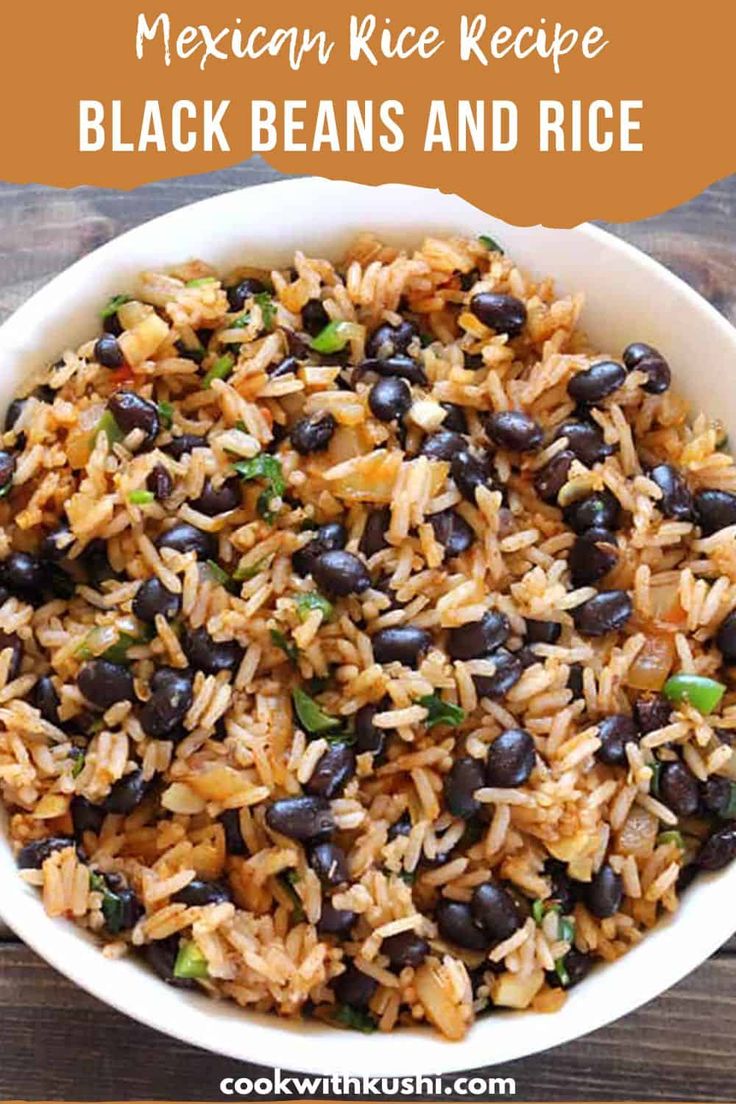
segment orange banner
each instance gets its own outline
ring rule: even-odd
[[[97,0],[69,0],[65,4],[25,5],[6,5],[3,14],[4,60],[1,72],[5,180],[70,186],[82,183],[126,188],[152,180],[222,168],[260,151],[278,170],[377,183],[398,180],[453,191],[512,222],[570,225],[589,217],[623,220],[639,218],[684,200],[736,168],[736,144],[719,117],[736,25],[736,6],[729,0],[710,0],[707,19],[693,20],[693,7],[627,0],[531,0],[515,7],[451,1],[433,8],[423,2],[317,5],[284,0],[276,7],[180,0],[174,5],[122,2],[105,6],[103,19]]]

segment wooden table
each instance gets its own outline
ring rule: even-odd
[[[220,1078],[229,1075],[254,1076],[258,1071],[183,1045],[120,1016],[67,982],[0,926],[0,1097],[91,1099],[217,1099]],[[736,938],[673,990],[611,1027],[553,1051],[494,1070],[494,1075],[516,1077],[518,1099],[640,1099],[734,1100],[736,1080]],[[277,178],[278,174],[257,159],[236,168],[210,175],[156,184],[128,193],[83,188],[67,193],[35,186],[0,185],[0,316],[5,317],[54,273],[121,231],[183,204],[213,194]],[[729,317],[736,322],[736,176],[732,176],[676,210],[638,223],[610,227],[682,275]]]

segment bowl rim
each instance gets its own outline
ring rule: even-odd
[[[646,1003],[676,983],[714,952],[736,930],[736,918],[716,906],[730,887],[736,888],[736,863],[733,868],[704,878],[693,895],[686,895],[678,911],[679,923],[661,922],[643,944],[659,939],[655,956],[658,968],[647,972],[646,959],[637,954],[642,945],[603,969],[611,982],[595,1000],[595,973],[569,994],[566,1008],[576,1007],[576,1015],[565,1015],[565,1008],[549,1017],[534,1013],[500,1012],[477,1022],[463,1041],[451,1044],[422,1029],[407,1029],[381,1037],[381,1051],[363,1037],[345,1033],[349,1045],[343,1046],[341,1033],[307,1024],[290,1025],[274,1016],[254,1014],[233,1004],[170,989],[151,976],[160,992],[150,1006],[136,997],[134,986],[127,986],[123,997],[115,993],[107,966],[117,966],[102,957],[96,945],[71,922],[47,918],[38,895],[15,876],[0,898],[0,914],[17,935],[49,964],[94,997],[139,1022],[188,1044],[234,1059],[278,1066],[282,1052],[290,1068],[313,1074],[375,1074],[388,1075],[415,1072],[449,1073],[506,1063],[582,1037]],[[34,293],[0,327],[0,347],[40,311],[44,298],[123,250],[127,242],[150,230],[231,202],[238,196],[257,201],[262,194],[278,192],[280,199],[302,201],[318,191],[339,198],[341,189],[359,189],[366,197],[380,190],[398,190],[408,197],[426,195],[434,190],[394,184],[372,186],[305,176],[226,191],[175,209],[133,227],[72,264]],[[567,231],[602,246],[606,252],[644,270],[701,315],[736,355],[736,330],[711,304],[664,266],[629,243],[588,222]],[[493,1025],[511,1021],[544,1022],[544,1030],[527,1032],[531,1041],[511,1043],[497,1058],[493,1053]],[[242,1025],[245,1045],[233,1045],[230,1035],[218,1029],[225,1003]],[[709,930],[682,953],[680,928],[697,932],[697,917],[710,907]],[[12,862],[3,827],[0,849],[0,868]]]

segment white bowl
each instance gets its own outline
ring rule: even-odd
[[[679,390],[736,432],[736,393],[732,367],[736,359],[736,332],[714,309],[675,276],[630,246],[589,225],[572,230],[509,227],[456,197],[396,184],[376,188],[318,179],[298,179],[227,193],[173,212],[129,232],[76,263],[35,295],[0,328],[0,410],[24,381],[63,349],[85,340],[98,324],[98,311],[109,295],[124,289],[140,270],[200,257],[225,267],[245,261],[278,265],[289,261],[296,246],[311,255],[337,257],[355,233],[366,228],[397,244],[415,245],[426,232],[491,233],[521,265],[537,275],[554,274],[560,289],[586,291],[585,326],[601,349],[617,353],[630,341],[643,339],[659,347],[670,361]],[[72,923],[47,918],[37,895],[19,880],[6,838],[0,842],[0,909],[10,927],[53,966],[100,999],[141,1022],[190,1043],[236,1059],[319,1073],[390,1074],[434,1073],[485,1066],[532,1054],[599,1028],[656,996],[699,964],[730,936],[736,923],[725,904],[736,891],[736,865],[691,887],[675,920],[663,924],[619,962],[599,968],[572,992],[561,1011],[553,1015],[501,1012],[480,1020],[461,1043],[446,1043],[424,1028],[369,1036],[327,1029],[314,1023],[293,1024],[167,987],[132,958],[109,962]]]

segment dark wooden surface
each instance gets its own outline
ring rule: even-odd
[[[220,1078],[233,1074],[252,1077],[259,1071],[175,1042],[114,1013],[58,975],[0,925],[0,1099],[218,1099]],[[584,1100],[598,1099],[733,1100],[736,1083],[736,940],[731,940],[721,951],[671,991],[611,1027],[550,1052],[492,1070],[495,1076],[514,1076],[519,1099]],[[197,198],[278,178],[278,173],[256,160],[220,173],[156,184],[128,193],[83,188],[64,193],[38,186],[0,185],[0,321],[50,277],[93,248],[126,229]],[[609,227],[680,274],[736,322],[736,175],[718,183],[684,206],[642,222]]]

